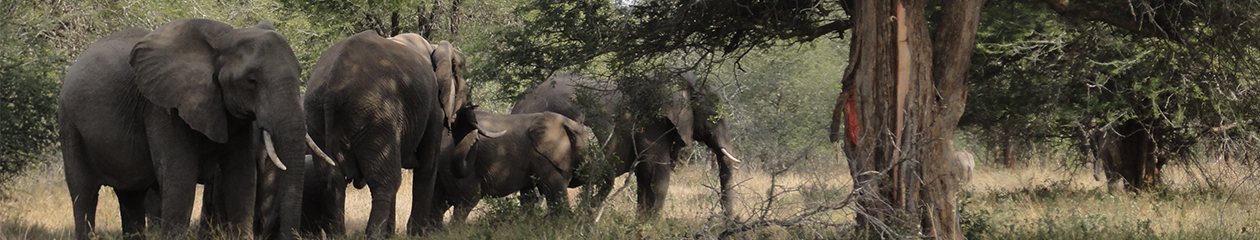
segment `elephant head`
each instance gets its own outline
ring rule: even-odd
[[[299,93],[301,68],[285,37],[276,31],[270,22],[262,21],[254,28],[235,29],[228,24],[206,19],[175,20],[154,30],[135,45],[130,55],[130,64],[134,70],[134,80],[141,94],[157,106],[176,114],[193,129],[215,142],[227,143],[232,126],[255,125],[254,138],[263,142],[271,156],[280,160],[276,164],[282,169],[289,169],[280,175],[277,199],[281,208],[280,226],[296,230],[304,169],[303,155],[307,152],[305,121]]]
[[[447,120],[446,126],[450,127],[455,123],[457,113],[466,106],[465,103],[470,91],[462,74],[465,64],[462,54],[447,41],[442,41],[433,47],[431,59],[434,66],[434,70],[438,84],[441,106]],[[457,139],[461,135],[455,135]]]
[[[449,159],[453,175],[457,178],[462,178],[470,176],[473,168],[471,161],[467,156],[472,148],[481,137],[495,138],[503,135],[511,129],[494,132],[489,131],[481,127],[476,117],[477,105],[470,103],[465,103],[464,107],[456,113],[456,120],[450,129],[453,138],[451,143],[456,143],[451,151],[442,151],[452,154],[445,159]]]
[[[662,109],[669,120],[674,126],[679,138],[677,145],[684,146],[689,146],[692,140],[704,143],[718,158],[731,163],[738,163],[742,162],[728,152],[732,147],[729,127],[724,117],[721,116],[722,103],[720,97],[714,89],[706,85],[698,85],[695,76],[688,72],[681,75],[687,81],[681,84],[684,91],[676,91],[672,93],[669,100],[662,103]]]

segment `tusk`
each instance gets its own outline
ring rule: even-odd
[[[734,162],[737,163],[742,163],[742,161],[741,161],[732,155],[724,148],[723,147],[720,151],[728,158]]]
[[[490,138],[495,138],[499,137],[503,135],[508,131],[506,130],[505,130],[497,132],[491,132],[486,130],[479,125],[481,124],[474,124],[476,125],[476,129],[478,130],[484,135]]]
[[[487,132],[483,134],[487,136],[487,137],[494,138],[504,135],[507,131],[508,130],[502,130],[504,131],[494,132]]]
[[[317,155],[323,159],[332,166],[337,166],[337,164],[328,156],[322,151],[308,134],[305,137],[308,145],[316,154]]]
[[[265,148],[268,156],[277,167],[281,170],[287,170],[287,167],[280,161],[275,152],[274,146],[270,136],[269,132],[264,130],[263,135]]]

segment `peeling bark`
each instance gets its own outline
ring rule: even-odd
[[[954,199],[959,185],[955,176],[962,169],[959,163],[948,155],[952,150],[948,144],[965,107],[966,91],[966,78],[983,0],[966,0],[949,2],[944,4],[935,39],[927,28],[925,0],[873,0],[852,2],[851,15],[854,23],[850,66],[846,67],[842,83],[845,92],[838,99],[833,121],[845,120],[846,129],[852,137],[842,138],[838,121],[832,124],[832,139],[845,154],[856,186],[864,196],[857,200],[859,224],[869,229],[876,226],[888,226],[901,233],[921,232],[924,236],[948,239],[963,239]],[[898,48],[898,22],[904,23],[904,47]],[[896,17],[898,4],[904,5],[904,15]]]

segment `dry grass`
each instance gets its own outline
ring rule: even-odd
[[[972,182],[960,196],[968,223],[980,222],[989,228],[973,236],[988,239],[1051,239],[1131,237],[1142,238],[1256,238],[1255,230],[1260,228],[1260,209],[1256,209],[1259,192],[1254,171],[1226,164],[1205,164],[1205,170],[1229,187],[1215,190],[1202,187],[1202,174],[1180,166],[1171,166],[1165,170],[1168,188],[1138,194],[1110,190],[1102,183],[1094,180],[1091,171],[1035,164],[1014,169],[997,169],[981,166]],[[468,224],[453,224],[430,237],[443,239],[496,238],[521,239],[552,238],[617,239],[646,237],[659,238],[687,238],[728,227],[717,216],[716,188],[717,184],[716,170],[705,164],[680,166],[673,175],[669,197],[661,218],[649,221],[635,221],[633,185],[610,199],[606,216],[597,224],[587,215],[545,217],[540,213],[512,213],[515,202],[507,198],[484,201],[474,212]],[[797,168],[774,179],[775,191],[783,193],[769,208],[764,204],[773,180],[767,172],[752,165],[737,171],[735,178],[738,183],[735,205],[739,221],[792,216],[804,209],[833,202],[847,192],[851,183],[843,164],[816,164]],[[59,164],[50,164],[17,179],[9,189],[9,198],[0,204],[0,239],[63,239],[72,236],[71,208]],[[853,212],[842,210],[818,216],[815,221],[800,226],[763,228],[735,237],[765,239],[808,238],[843,238],[851,233],[843,226],[851,221]],[[370,204],[369,189],[349,189],[347,199],[347,224],[353,238],[361,238]],[[98,231],[109,237],[120,231],[117,204],[109,188],[103,188],[98,212]],[[398,232],[402,232],[410,211],[410,181],[404,181],[397,203]],[[624,182],[624,176],[617,180],[618,187]],[[573,189],[570,196],[578,196],[578,190]],[[410,171],[403,173],[410,180]]]
[[[1198,167],[1169,166],[1164,169],[1166,186],[1160,189],[1139,193],[1123,191],[1119,185],[1110,186],[1095,180],[1090,169],[1063,169],[1055,166],[1037,165],[1012,169],[983,169],[959,200],[966,202],[966,211],[974,218],[983,218],[993,230],[981,238],[1007,238],[1068,239],[1081,236],[1139,238],[1201,239],[1240,238],[1254,239],[1260,237],[1254,230],[1260,228],[1260,213],[1257,208],[1257,181],[1253,175],[1257,170],[1215,162],[1211,162],[1203,165],[1208,175],[1224,183],[1223,188],[1207,189]]]

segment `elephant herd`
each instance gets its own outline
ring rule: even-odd
[[[371,204],[365,233],[372,239],[395,234],[396,203],[404,169],[413,169],[411,210],[406,233],[416,236],[441,227],[444,213],[454,206],[454,221],[462,221],[482,197],[500,197],[519,192],[524,196],[542,195],[551,210],[568,211],[568,187],[595,186],[597,204],[609,195],[614,177],[632,171],[637,179],[639,217],[654,218],[663,207],[672,170],[681,149],[695,141],[705,144],[718,159],[723,212],[730,214],[731,171],[739,160],[731,154],[731,134],[720,110],[721,98],[690,74],[674,72],[659,78],[674,79],[656,88],[663,98],[648,102],[607,82],[576,75],[558,74],[526,92],[509,114],[482,112],[468,99],[471,92],[463,75],[466,60],[450,42],[433,43],[414,33],[385,38],[369,30],[339,41],[319,57],[302,92],[301,67],[286,38],[267,20],[246,29],[211,20],[189,19],[170,22],[150,31],[131,27],[93,42],[67,71],[59,98],[59,123],[66,178],[73,207],[76,237],[83,240],[92,236],[100,186],[112,186],[118,199],[124,235],[137,238],[148,227],[172,236],[189,230],[197,184],[204,184],[201,224],[240,238],[292,239],[312,235],[344,236],[346,185],[370,188]],[[600,159],[590,158],[589,149],[607,154]]]

